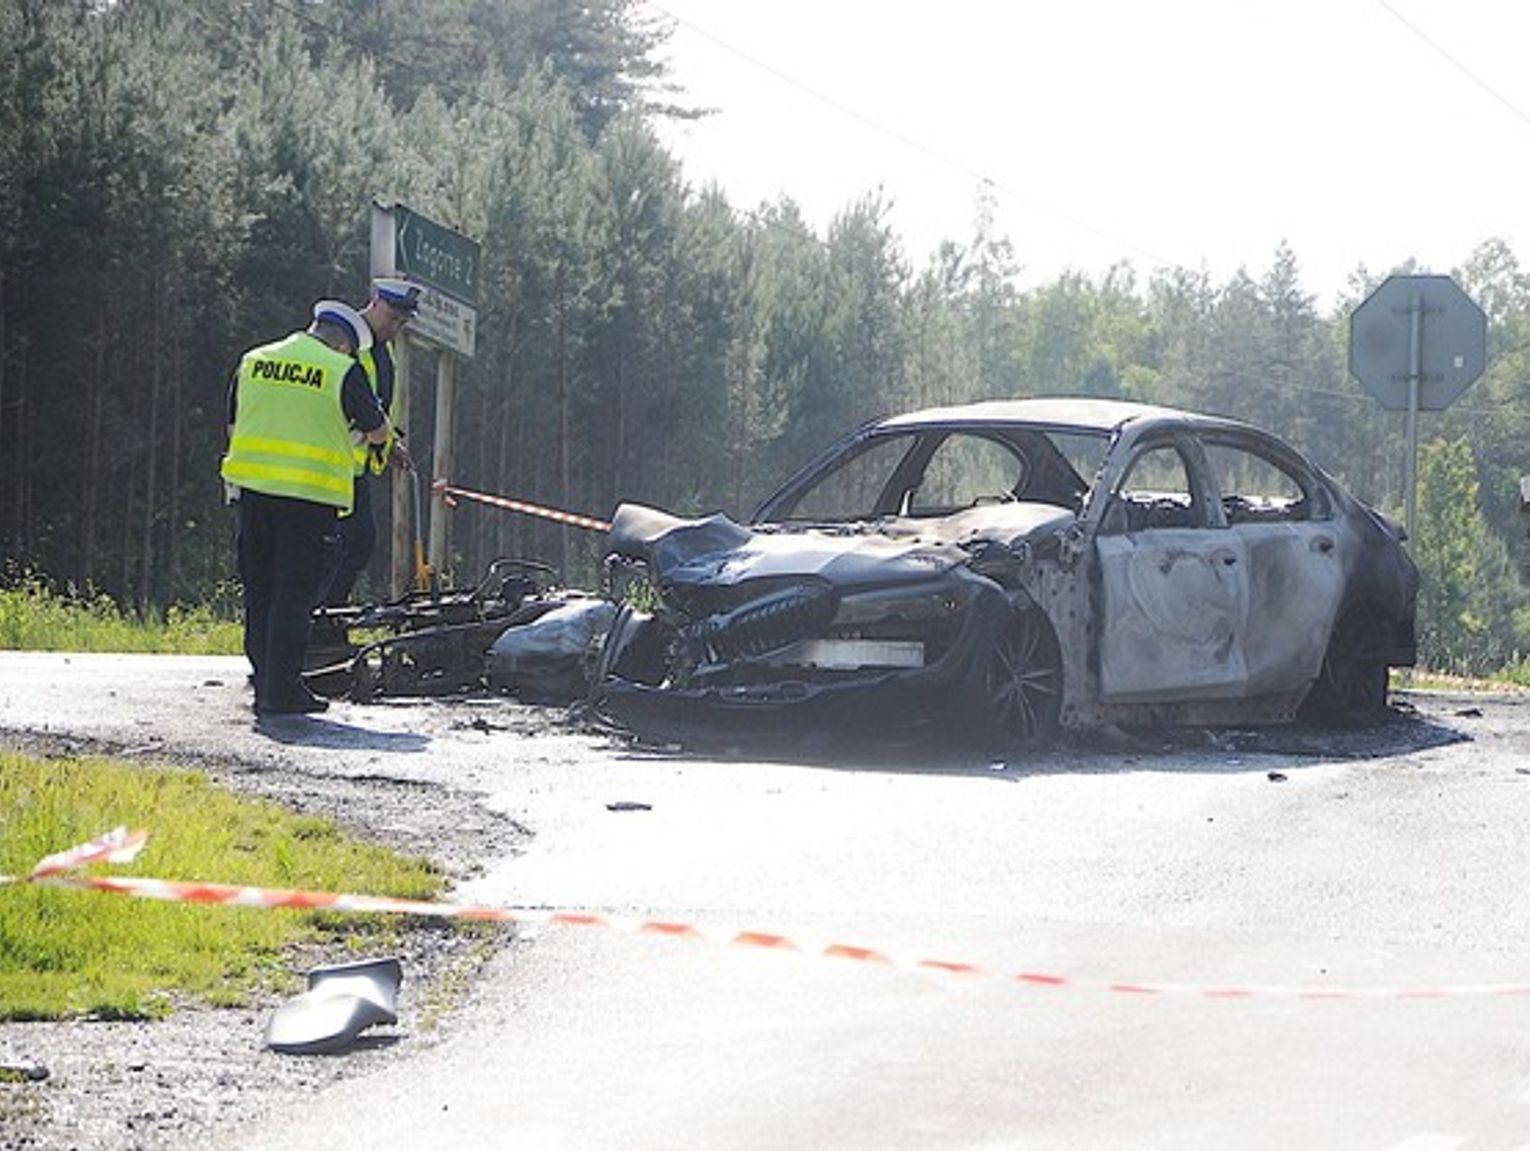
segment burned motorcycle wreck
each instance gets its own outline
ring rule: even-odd
[[[485,690],[511,693],[529,702],[562,704],[584,697],[601,639],[615,614],[614,605],[588,593],[560,587],[553,567],[533,560],[503,559],[494,561],[479,584],[466,588],[414,592],[387,604],[319,608],[315,610],[303,678],[314,692],[368,703],[385,697],[438,696]]]

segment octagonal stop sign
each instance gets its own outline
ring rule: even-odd
[[[1418,378],[1418,411],[1443,410],[1483,374],[1486,351],[1486,318],[1480,307],[1447,275],[1396,275],[1385,280],[1355,310],[1351,317],[1349,371],[1388,409],[1409,409],[1410,380]]]

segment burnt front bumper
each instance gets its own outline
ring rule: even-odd
[[[1003,591],[989,580],[966,573],[971,580],[953,637],[933,660],[917,668],[864,668],[852,671],[810,673],[795,667],[754,668],[751,676],[732,682],[713,682],[698,686],[653,685],[607,673],[594,687],[595,709],[606,718],[646,739],[682,743],[736,738],[748,740],[791,739],[806,735],[863,732],[894,733],[937,723],[960,714],[959,696],[969,681],[974,659],[986,648],[1011,609]]]

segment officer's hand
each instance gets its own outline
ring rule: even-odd
[[[392,466],[404,471],[413,471],[415,467],[414,460],[403,442],[400,438],[394,442],[391,458]]]

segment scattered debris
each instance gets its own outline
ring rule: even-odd
[[[651,804],[633,801],[616,801],[606,805],[606,810],[615,812],[638,811],[649,811],[653,809]]]
[[[1094,733],[1106,747],[1118,750],[1143,750],[1146,746],[1145,742],[1139,737],[1118,724],[1107,723],[1100,726]]]
[[[396,1024],[397,993],[402,980],[402,966],[397,958],[385,958],[312,969],[308,975],[308,990],[275,1011],[267,1027],[266,1046],[285,1054],[321,1054],[339,1052],[352,1044],[362,1030],[379,1023]]]
[[[522,625],[505,629],[491,645],[487,654],[487,678],[490,689],[510,692],[525,700],[564,703],[585,697],[603,641],[617,613],[617,606],[605,599],[576,597]]]
[[[1479,707],[1472,706],[1458,710],[1453,713],[1456,717],[1471,718],[1481,718],[1483,713]]]
[[[0,1061],[0,1084],[40,1082],[49,1078],[50,1072],[47,1067],[39,1063],[25,1060],[21,1061]]]
[[[1272,782],[1285,782],[1288,778],[1286,774],[1278,771],[1271,770],[1267,772],[1267,779]]]

